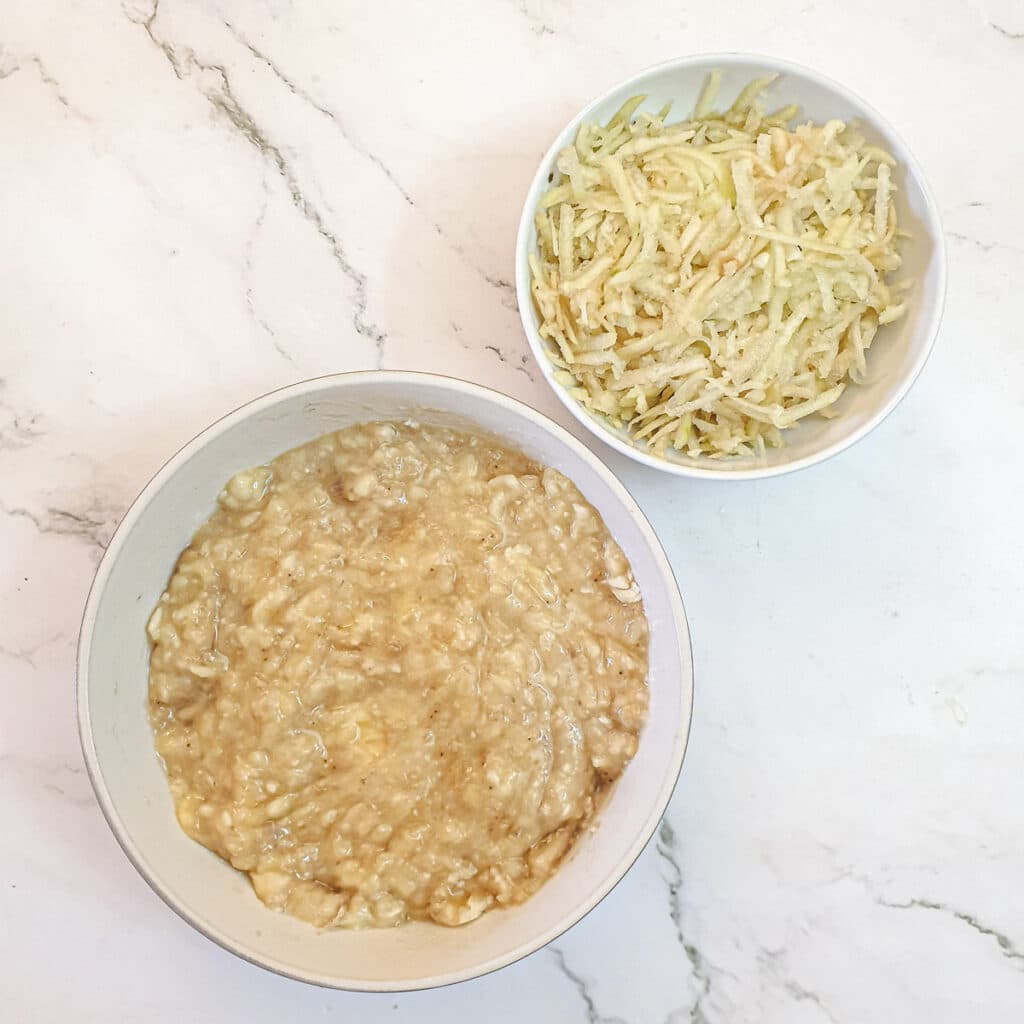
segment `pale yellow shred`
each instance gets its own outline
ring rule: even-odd
[[[724,114],[713,110],[721,79],[709,75],[691,120],[665,125],[669,105],[654,115],[639,110],[645,97],[632,97],[606,125],[585,124],[557,160],[558,178],[537,205],[537,253],[530,258],[533,296],[559,383],[582,403],[661,455],[670,447],[693,457],[727,458],[756,455],[783,443],[782,432],[813,413],[828,417],[849,382],[865,380],[866,353],[879,327],[900,317],[908,306],[904,286],[886,280],[900,265],[891,156],[838,120],[794,126],[795,106],[766,115],[759,100],[773,78],[751,81]]]

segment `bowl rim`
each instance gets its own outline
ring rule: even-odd
[[[242,404],[211,423],[177,450],[148,481],[120,520],[98,566],[85,603],[77,647],[75,688],[79,739],[87,773],[104,818],[128,860],[156,895],[187,924],[228,952],[256,966],[294,980],[325,988],[359,992],[411,992],[437,988],[481,977],[521,960],[560,937],[597,907],[623,879],[656,834],[678,782],[689,741],[694,703],[693,657],[690,630],[680,589],[672,566],[653,527],[628,489],[599,457],[569,431],[529,405],[486,386],[440,374],[419,371],[367,370],[323,375],[276,388]],[[639,527],[664,581],[683,668],[681,713],[670,761],[643,829],[612,871],[584,901],[548,930],[477,966],[433,975],[411,983],[400,980],[372,981],[307,971],[276,959],[259,955],[187,904],[166,886],[130,835],[107,788],[94,743],[89,695],[89,662],[98,606],[124,543],[140,515],[168,480],[213,438],[260,411],[290,397],[355,383],[415,383],[429,383],[456,394],[474,394],[533,421],[586,462],[603,480]]]
[[[918,379],[934,348],[943,318],[948,280],[946,242],[938,206],[919,163],[901,135],[876,108],[844,84],[806,65],[754,52],[726,51],[686,55],[659,62],[617,82],[579,111],[557,135],[544,154],[528,186],[516,238],[515,261],[515,285],[518,310],[527,341],[544,378],[563,406],[598,439],[638,463],[675,476],[728,481],[761,479],[779,476],[817,465],[854,446],[881,424],[904,398]],[[925,222],[936,243],[932,254],[938,276],[936,298],[926,313],[923,331],[925,339],[921,352],[893,394],[857,430],[814,453],[772,466],[755,465],[734,469],[668,462],[621,438],[592,416],[553,379],[553,368],[531,317],[532,299],[528,261],[530,249],[528,240],[538,197],[554,158],[580,124],[615,94],[649,75],[684,68],[707,66],[708,70],[753,63],[783,75],[812,80],[836,92],[861,111],[860,116],[884,131],[902,154],[900,159],[921,192],[925,206]]]

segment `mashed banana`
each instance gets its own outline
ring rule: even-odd
[[[647,709],[647,622],[628,564],[596,512],[567,478],[488,438],[410,423],[375,423],[331,433],[230,479],[215,510],[183,553],[150,621],[150,716],[180,823],[185,832],[249,875],[260,900],[321,926],[388,926],[416,918],[457,926],[491,908],[523,901],[550,876],[594,813],[604,788],[621,773],[634,752]]]

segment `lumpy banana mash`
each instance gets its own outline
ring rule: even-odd
[[[249,875],[260,900],[320,926],[390,926],[415,918],[458,926],[492,908],[522,902],[551,875],[635,751],[647,708],[647,622],[628,563],[596,512],[566,477],[487,437],[409,423],[366,423],[325,436],[230,479],[213,514],[183,552],[150,620],[150,717],[180,823],[186,833]]]

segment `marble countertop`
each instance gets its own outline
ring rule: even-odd
[[[1019,295],[1024,266],[1018,97],[1024,89],[1024,9],[1018,0],[863,0],[840,9],[820,1],[601,4],[562,0],[374,4],[307,0],[8,0],[0,14],[0,665],[0,987],[7,1021],[281,1022],[291,1020],[561,1022],[611,1024],[1020,1021],[1024,1015],[1024,673],[1022,501]],[[604,452],[650,516],[672,557],[688,607],[696,657],[696,705],[688,760],[663,828],[627,878],[594,913],[550,947],[488,978],[435,992],[380,997],[323,991],[273,976],[225,954],[177,919],[133,872],[105,825],[82,769],[73,706],[74,647],[85,594],[105,543],[133,496],[174,449],[223,412],[275,386],[327,372],[374,367],[439,370],[493,385],[567,422],[530,362],[510,284],[514,231],[528,180],[553,134],[594,94],[643,66],[681,53],[745,48],[816,65],[866,97],[898,126],[928,173],[944,217],[952,268],[947,314],[936,352],[910,397],[869,439],[831,462],[788,478],[730,485],[670,479]]]

